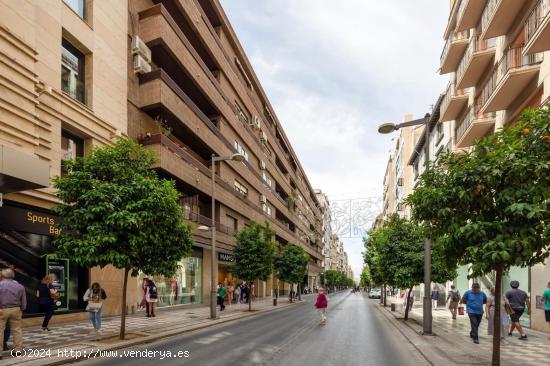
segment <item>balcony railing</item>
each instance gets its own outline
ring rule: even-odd
[[[526,43],[528,43],[533,36],[537,31],[539,26],[543,23],[543,20],[547,17],[550,12],[550,0],[539,0],[536,6],[531,13],[526,21],[525,27]]]
[[[477,120],[495,118],[496,115],[495,112],[482,113],[480,108],[484,105],[484,101],[482,97],[478,97],[474,103],[473,108],[470,108],[467,114],[460,120],[456,129],[456,142],[460,141],[473,122]]]
[[[481,35],[477,34],[471,38],[470,42],[466,51],[457,69],[457,81],[461,80],[474,54],[474,53],[487,50],[496,46],[496,38],[492,38],[488,40],[481,39]]]
[[[497,88],[502,80],[510,70],[517,68],[534,65],[543,61],[543,53],[538,53],[531,55],[523,55],[523,46],[509,48],[499,62],[491,77],[485,86],[482,91],[481,98],[483,105],[490,99],[493,93]]]
[[[446,42],[440,58],[441,65],[443,64],[449,52],[450,47],[453,42],[464,39],[468,39],[469,35],[469,30],[463,30],[465,31],[457,32],[453,32],[449,37]]]
[[[467,91],[467,89],[456,89],[456,85],[454,82],[450,82],[448,85],[443,101],[442,101],[440,110],[443,112],[446,111],[453,97],[462,96],[466,95]]]
[[[468,5],[468,0],[462,0],[459,6],[457,13],[457,21],[459,21],[462,17],[466,8],[467,3]]]
[[[184,211],[184,218],[189,221],[210,227],[214,224],[212,219],[208,217],[185,209],[187,207],[183,205]],[[229,235],[233,235],[235,231],[234,228],[229,227],[222,224],[216,221],[216,231],[224,233]]]
[[[86,103],[86,94],[85,85],[83,81],[75,78],[73,78],[66,82],[61,82],[62,90],[72,98],[79,101],[84,104]]]
[[[489,0],[482,14],[481,27],[483,33],[487,28],[492,17],[496,9],[497,5],[500,0]]]

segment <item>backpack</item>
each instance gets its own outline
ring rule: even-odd
[[[149,297],[152,299],[157,299],[158,295],[156,286],[153,286],[149,288]]]
[[[451,299],[453,302],[457,302],[460,301],[460,295],[458,291],[458,290],[456,291],[451,291]]]

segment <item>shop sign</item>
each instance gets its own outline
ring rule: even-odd
[[[219,261],[230,262],[235,262],[235,258],[234,255],[226,253],[218,252],[218,259]]]
[[[544,310],[545,308],[545,301],[542,296],[538,296],[537,294],[536,299],[536,309]]]
[[[0,208],[0,226],[10,230],[14,230],[18,231],[50,236],[59,235],[62,230],[55,225],[59,223],[59,218],[48,213],[12,206],[6,204]]]

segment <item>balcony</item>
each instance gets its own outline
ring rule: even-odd
[[[458,121],[455,132],[456,140],[456,148],[464,148],[474,144],[476,140],[488,134],[494,129],[495,119],[495,112],[482,114],[479,110],[479,105],[477,102],[473,109],[471,108],[462,119]]]
[[[455,89],[455,83],[449,83],[445,96],[441,104],[440,113],[440,121],[442,122],[455,120],[466,105],[467,105],[469,97],[468,93],[463,89]]]
[[[460,5],[458,12],[456,31],[462,31],[476,27],[482,15],[484,9],[487,3],[487,0],[463,0]]]
[[[457,87],[461,89],[469,87],[474,87],[479,81],[483,73],[492,61],[494,57],[496,48],[496,39],[492,38],[488,40],[481,39],[480,35],[472,37],[465,53],[457,69]]]
[[[485,102],[482,108],[482,112],[492,112],[507,109],[523,91],[539,72],[541,63],[543,59],[543,54],[523,55],[523,47],[520,46],[509,49],[499,62],[490,79],[482,90],[482,98]]]
[[[449,73],[455,71],[468,45],[469,39],[469,31],[455,32],[448,38],[441,55],[440,62],[441,60],[441,68],[440,73],[443,74]]]
[[[531,5],[534,0],[489,0],[482,14],[482,38],[487,40],[489,39],[507,34],[510,28],[516,19],[522,15],[521,11]]]
[[[550,0],[539,0],[536,6],[531,13],[525,24],[525,32],[526,42],[523,54],[528,55],[549,50],[550,50]]]

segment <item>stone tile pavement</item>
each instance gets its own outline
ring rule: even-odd
[[[487,329],[488,321],[484,318],[479,330],[480,338],[480,345],[474,345],[469,336],[470,328],[468,315],[458,316],[457,320],[453,320],[448,309],[441,307],[433,311],[433,331],[436,335],[430,342],[433,349],[444,353],[449,362],[464,365],[478,365],[490,364],[492,352],[492,336],[487,336]],[[518,339],[517,329],[512,337],[506,336],[501,345],[501,359],[503,365],[537,365],[550,364],[550,334],[527,329],[528,341],[522,341]],[[422,308],[419,304],[413,308],[410,314],[410,320],[405,325],[414,330],[417,335],[422,331]],[[396,302],[397,311],[395,315],[402,318],[404,313],[401,300],[392,300]]]

